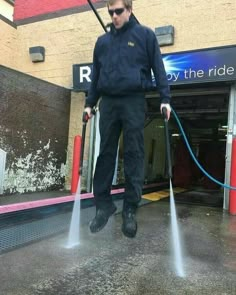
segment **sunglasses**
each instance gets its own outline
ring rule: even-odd
[[[109,13],[112,18],[115,12],[116,15],[120,15],[124,12],[125,8],[119,8],[112,10],[113,9],[109,9],[108,12]]]

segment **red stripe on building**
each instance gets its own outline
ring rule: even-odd
[[[14,17],[14,21],[21,20],[45,14],[48,14],[67,9],[84,6],[88,4],[87,0],[15,0]],[[101,0],[92,0],[93,3],[97,3],[102,1]]]

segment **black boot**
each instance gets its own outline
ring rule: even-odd
[[[137,222],[135,218],[135,216],[136,208],[128,207],[124,209],[122,215],[123,220],[122,231],[124,235],[130,238],[134,238],[136,236],[137,228]]]
[[[96,215],[92,221],[91,221],[89,226],[92,233],[94,233],[98,232],[104,228],[107,223],[110,216],[114,214],[117,208],[116,207],[113,203],[112,204],[110,207],[102,209],[101,208],[97,209],[96,214]]]

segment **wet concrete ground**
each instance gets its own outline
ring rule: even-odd
[[[82,214],[83,219],[80,232],[81,236],[81,244],[77,247],[70,249],[65,249],[68,233],[61,234],[45,240],[0,255],[1,274],[0,279],[0,295],[83,295],[87,294],[104,295],[148,294],[152,295],[163,294],[215,294],[236,294],[236,217],[230,216],[219,208],[215,208],[178,204],[177,208],[179,225],[183,243],[185,278],[181,278],[176,275],[172,254],[172,248],[170,236],[170,214],[169,203],[165,201],[149,203],[140,207],[137,215],[138,223],[138,233],[136,239],[129,239],[123,236],[121,229],[121,213],[112,216],[107,226],[100,232],[96,234],[91,234],[88,229],[88,219],[95,213],[94,208],[82,209],[88,210],[88,214]]]

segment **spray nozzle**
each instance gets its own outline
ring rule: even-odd
[[[83,123],[87,123],[90,117],[89,116],[87,112],[83,112],[82,121]],[[98,109],[94,108],[91,110],[91,114],[94,115],[95,115],[97,110]]]
[[[87,112],[83,112],[82,121],[83,123],[87,123],[89,119],[89,116]]]

